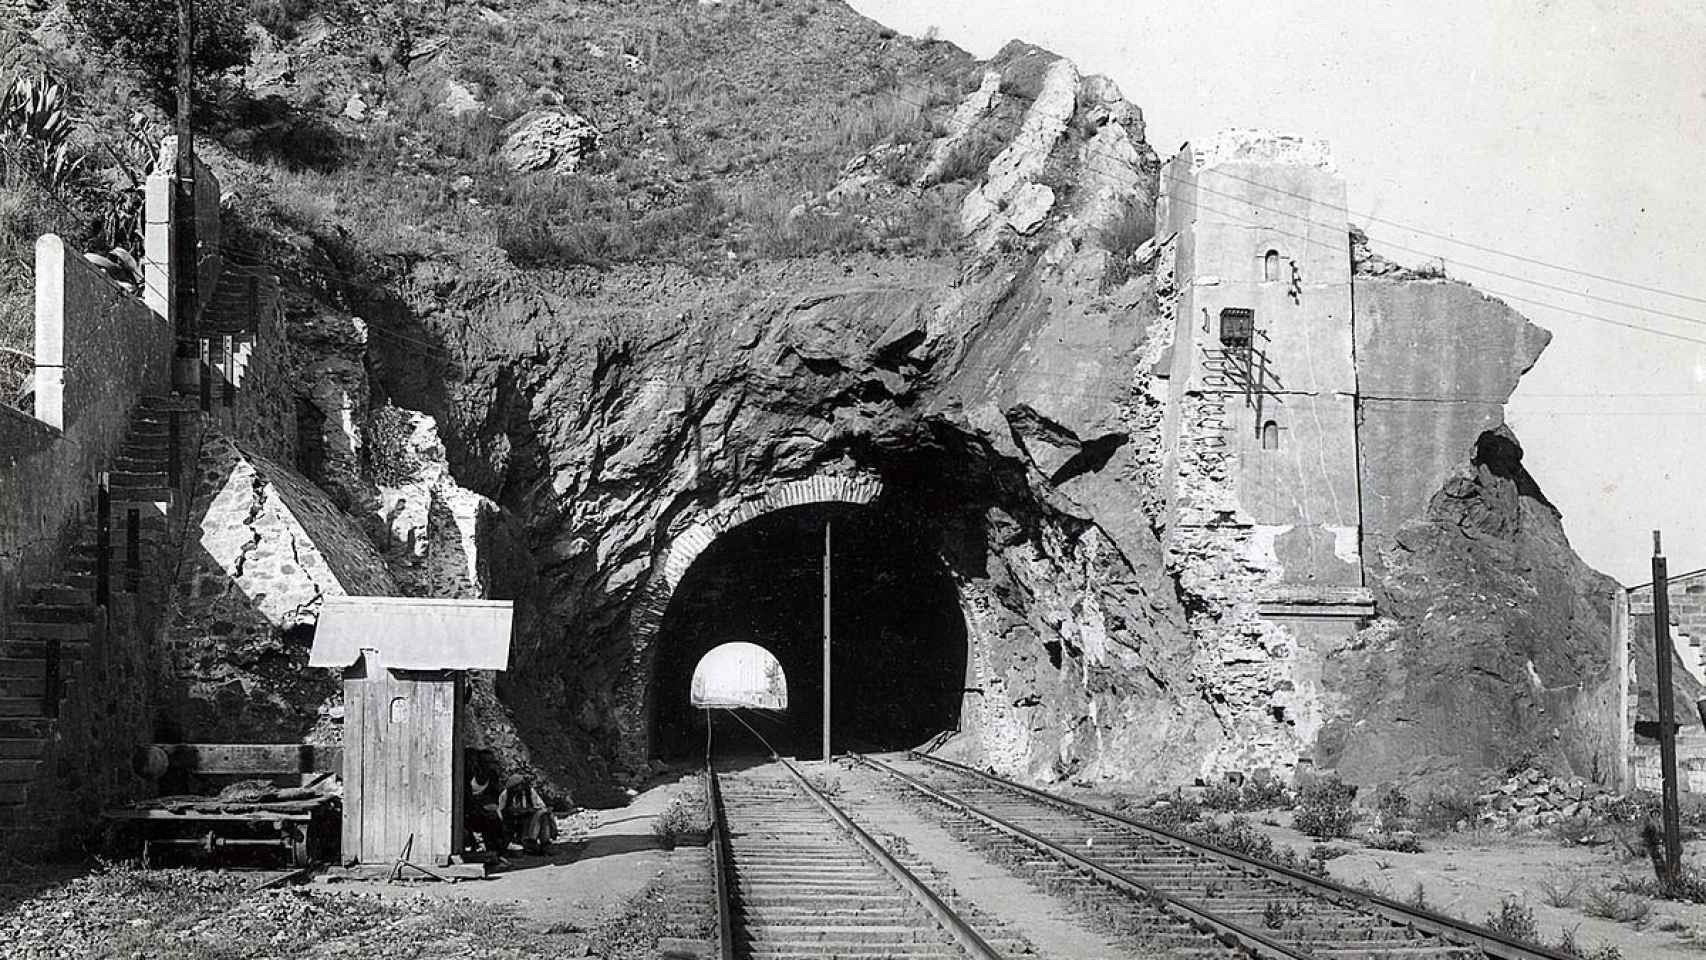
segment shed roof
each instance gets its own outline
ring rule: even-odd
[[[513,613],[512,601],[458,600],[359,596],[329,596],[324,599],[310,655],[310,666],[347,668],[360,659],[362,649],[375,649],[385,668],[426,670],[449,669],[507,669]]]

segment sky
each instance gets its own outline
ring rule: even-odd
[[[1553,342],[1514,394],[1507,418],[1525,448],[1525,465],[1562,514],[1571,543],[1588,563],[1630,585],[1650,581],[1651,530],[1662,530],[1671,573],[1706,567],[1706,53],[1706,3],[1657,0],[1633,4],[1608,0],[1432,0],[1274,0],[1260,4],[1222,0],[1080,0],[1076,2],[852,0],[863,14],[913,36],[929,30],[983,58],[1018,37],[1073,59],[1083,72],[1107,75],[1144,111],[1150,143],[1164,159],[1186,142],[1228,127],[1255,127],[1328,141],[1347,184],[1350,221],[1364,227],[1385,255],[1412,266],[1442,258],[1448,274],[1494,294],[1554,334]]]

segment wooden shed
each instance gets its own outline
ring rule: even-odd
[[[342,863],[394,865],[407,846],[411,863],[444,867],[461,851],[463,836],[463,717],[467,704],[466,671],[507,669],[512,625],[512,602],[345,596],[324,599],[309,665],[342,669],[345,705],[343,765]]]

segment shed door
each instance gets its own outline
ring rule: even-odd
[[[457,715],[464,697],[462,674],[448,671],[394,671],[381,668],[373,651],[364,651],[364,664],[346,673],[346,705],[345,860],[353,856],[366,863],[393,862],[410,843],[410,861],[443,865],[459,850],[461,830],[460,749]]]

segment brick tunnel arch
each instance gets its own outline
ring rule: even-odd
[[[775,749],[803,757],[819,753],[823,710],[822,555],[824,528],[834,526],[833,693],[834,749],[881,750],[915,746],[959,725],[966,686],[969,636],[958,584],[942,550],[942,531],[902,499],[888,498],[876,477],[825,476],[773,487],[700,518],[673,541],[667,558],[657,564],[640,670],[629,681],[644,685],[643,711],[624,733],[631,739],[642,730],[646,759],[687,758],[704,749],[706,714],[692,707],[688,694],[691,670],[706,651],[733,641],[757,644],[775,656],[789,679],[789,709],[758,718],[771,726],[765,735]],[[757,746],[717,735],[720,748],[744,752]]]
[[[657,561],[630,618],[628,633],[639,667],[629,681],[640,695],[620,747],[632,766],[643,762],[652,752],[653,681],[658,638],[671,602],[693,563],[721,536],[756,519],[778,511],[817,504],[870,505],[883,493],[883,480],[875,474],[859,473],[845,475],[829,474],[765,484],[719,502],[672,537]]]

